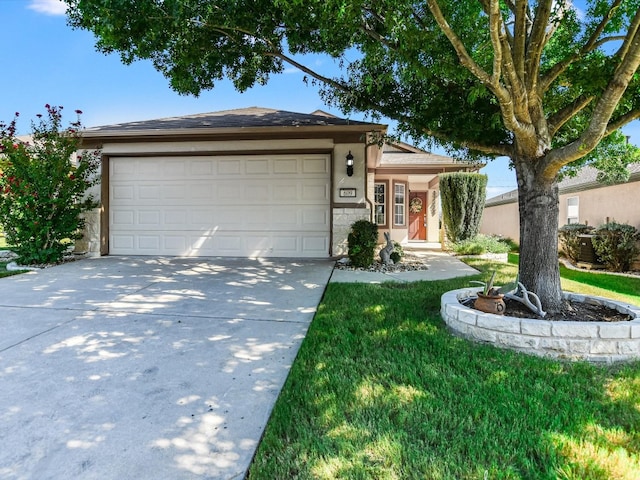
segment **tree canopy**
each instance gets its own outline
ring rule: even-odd
[[[553,306],[560,305],[559,277],[550,240],[557,229],[557,184],[559,172],[579,162],[594,161],[610,173],[608,178],[619,179],[626,163],[635,158],[636,149],[626,144],[619,128],[640,117],[640,77],[636,74],[640,61],[640,0],[384,0],[66,0],[70,25],[94,32],[101,52],[119,52],[125,63],[148,58],[169,80],[172,88],[183,94],[196,94],[229,77],[239,91],[268,81],[271,75],[281,73],[288,64],[303,70],[311,81],[318,82],[325,100],[347,112],[365,112],[397,120],[401,131],[473,157],[509,156],[516,171],[520,197],[521,245],[521,278]],[[341,68],[340,75],[328,76],[303,63],[306,53],[323,53],[333,57]],[[546,245],[531,240],[535,229],[545,229]]]
[[[535,158],[545,155],[548,175],[591,152],[603,138],[640,116],[640,81],[635,74],[640,59],[638,34],[638,0],[588,0],[580,10],[571,1],[473,0],[382,1],[360,0],[231,0],[215,1],[183,0],[65,0],[70,5],[69,20],[72,26],[91,30],[98,36],[97,47],[103,52],[119,52],[125,63],[148,58],[170,81],[171,87],[182,94],[196,94],[229,77],[240,92],[284,70],[286,64],[294,65],[322,84],[324,98],[347,111],[364,111],[398,120],[401,128],[417,137],[427,136],[442,145],[492,155],[512,156],[520,152]],[[331,78],[301,63],[299,53],[326,53],[339,61],[344,74]]]

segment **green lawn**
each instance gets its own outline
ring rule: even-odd
[[[597,367],[582,363],[570,364],[536,358],[473,343],[451,336],[439,317],[440,297],[444,291],[467,286],[470,278],[448,281],[374,285],[330,284],[278,400],[250,472],[250,479],[543,479],[637,479],[640,468],[640,362],[618,367]],[[498,269],[499,282],[514,278],[516,266],[472,262],[484,270]],[[602,279],[586,281],[591,276],[566,279],[566,288],[603,288]],[[638,285],[619,280],[616,293],[640,300]]]

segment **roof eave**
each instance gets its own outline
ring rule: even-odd
[[[96,139],[118,138],[127,139],[139,137],[144,138],[177,137],[201,137],[225,135],[236,135],[282,133],[288,131],[312,133],[324,132],[331,133],[348,131],[365,133],[373,131],[386,130],[388,125],[378,124],[361,125],[285,126],[266,127],[262,126],[252,127],[194,128],[164,129],[147,129],[125,130],[114,129],[93,131],[89,129],[82,132],[82,137],[87,140]]]

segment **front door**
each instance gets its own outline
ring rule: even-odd
[[[419,240],[426,241],[426,224],[427,202],[427,196],[426,192],[410,192],[409,199],[409,240]]]

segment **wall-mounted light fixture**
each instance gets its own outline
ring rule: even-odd
[[[350,150],[346,157],[346,171],[348,176],[350,177],[353,175],[354,171],[354,158]]]

